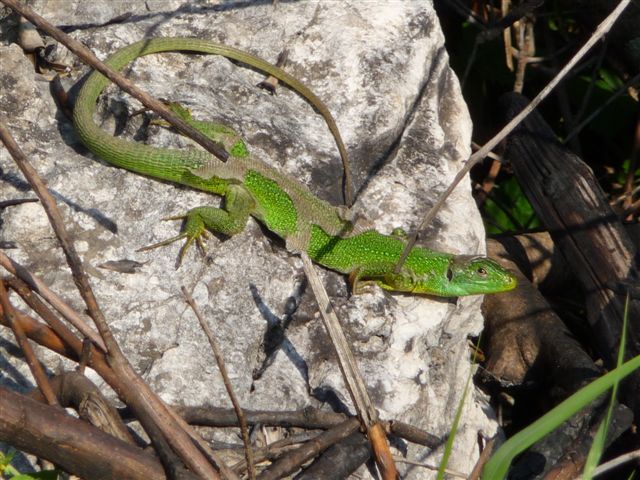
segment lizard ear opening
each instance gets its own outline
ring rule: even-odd
[[[449,266],[447,267],[446,276],[447,280],[450,281],[452,280],[454,275],[451,266]]]

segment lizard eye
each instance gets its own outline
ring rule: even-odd
[[[486,268],[482,267],[480,267],[477,269],[477,273],[481,276],[483,277],[487,275],[487,271]]]

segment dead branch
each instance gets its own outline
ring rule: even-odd
[[[67,232],[61,215],[54,199],[11,135],[5,123],[4,118],[0,118],[0,138],[40,200],[65,254],[76,284],[80,293],[108,351],[110,365],[127,388],[117,391],[120,397],[136,411],[137,417],[147,432],[168,469],[181,471],[181,467],[175,467],[176,458],[169,445],[176,451],[188,467],[203,477],[214,479],[219,478],[217,472],[190,439],[197,436],[186,423],[181,423],[159,398],[136,373],[120,349],[99,307],[80,259]],[[0,260],[5,268],[8,263],[15,273],[19,265],[0,252]],[[22,269],[22,279],[28,283],[34,278],[26,269]],[[221,468],[228,470],[217,458],[214,462]]]
[[[0,280],[0,305],[2,306],[3,316],[6,322],[12,330],[21,349],[32,374],[35,379],[39,389],[49,405],[58,406],[58,403],[43,367],[36,356],[29,342],[25,333],[21,327],[19,322],[15,321],[15,311],[9,300],[8,294],[5,287],[5,282]]]
[[[309,460],[317,456],[329,447],[342,439],[347,437],[358,429],[359,423],[357,419],[350,419],[335,427],[319,435],[317,438],[306,443],[302,446],[286,455],[266,469],[258,476],[259,480],[276,480],[287,476],[300,469],[303,464]]]
[[[313,480],[323,478],[346,478],[369,459],[372,452],[367,438],[361,432],[355,432],[331,446],[307,467],[300,474],[296,476],[296,480]]]
[[[193,298],[184,286],[181,289],[187,302],[192,309],[198,321],[208,340],[229,397],[231,401],[236,414],[242,437],[245,448],[245,453],[249,477],[252,480],[254,480],[256,476],[253,451],[251,444],[247,422],[242,409],[236,396],[228,374],[222,352],[214,335],[206,321],[202,316]]]
[[[85,376],[77,372],[65,372],[49,379],[54,394],[61,406],[65,408],[73,408],[78,414],[80,418],[99,428],[103,431],[125,442],[135,445],[134,440],[113,405],[105,398],[97,387]],[[35,390],[28,395],[35,400],[41,402],[43,398],[39,391]]]
[[[84,478],[99,479],[123,478],[144,480],[165,478],[163,467],[156,459],[139,448],[115,438],[84,422],[67,415],[64,410],[46,405],[4,387],[0,386],[0,440],[10,443],[14,447],[42,458],[52,459],[65,470]]]

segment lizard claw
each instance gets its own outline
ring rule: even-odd
[[[206,255],[206,247],[204,241],[210,238],[210,235],[203,225],[189,225],[189,215],[179,215],[161,219],[164,221],[173,220],[182,220],[187,219],[187,223],[180,234],[162,241],[141,248],[137,250],[138,252],[147,251],[160,247],[165,246],[180,240],[187,239],[180,250],[176,264],[176,268],[180,267],[189,248],[190,248],[194,241],[203,255]]]
[[[181,234],[159,242],[149,245],[142,247],[136,250],[136,252],[140,252],[147,251],[160,247],[168,245],[174,242],[188,237],[186,233],[181,233]]]
[[[188,218],[188,215],[184,214],[183,215],[179,215],[167,217],[162,218],[161,221],[168,221],[179,220],[183,220]]]

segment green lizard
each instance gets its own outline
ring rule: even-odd
[[[289,251],[295,253],[306,251],[313,261],[328,268],[348,275],[354,292],[359,292],[364,284],[375,284],[387,290],[453,297],[506,291],[516,287],[515,277],[495,262],[485,257],[443,253],[415,246],[398,274],[394,273],[394,267],[405,245],[402,234],[385,235],[347,220],[344,210],[319,199],[296,180],[251,157],[243,141],[228,127],[193,120],[178,107],[172,108],[214,140],[222,143],[231,155],[224,163],[203,150],[158,148],[114,137],[98,127],[93,119],[97,98],[110,81],[96,71],[86,81],[78,96],[74,111],[74,126],[81,140],[91,152],[113,165],[154,178],[175,182],[224,197],[223,208],[204,207],[194,208],[180,218],[186,219],[180,235],[153,246],[163,245],[181,239],[185,239],[180,258],[194,241],[200,245],[208,230],[231,236],[243,230],[251,215],[284,240]],[[333,119],[320,100],[301,83],[280,69],[248,53],[209,41],[185,38],[158,38],[141,41],[119,50],[105,62],[118,71],[139,56],[166,51],[185,51],[215,54],[236,60],[275,76],[309,100],[323,114],[343,155],[344,148]]]

